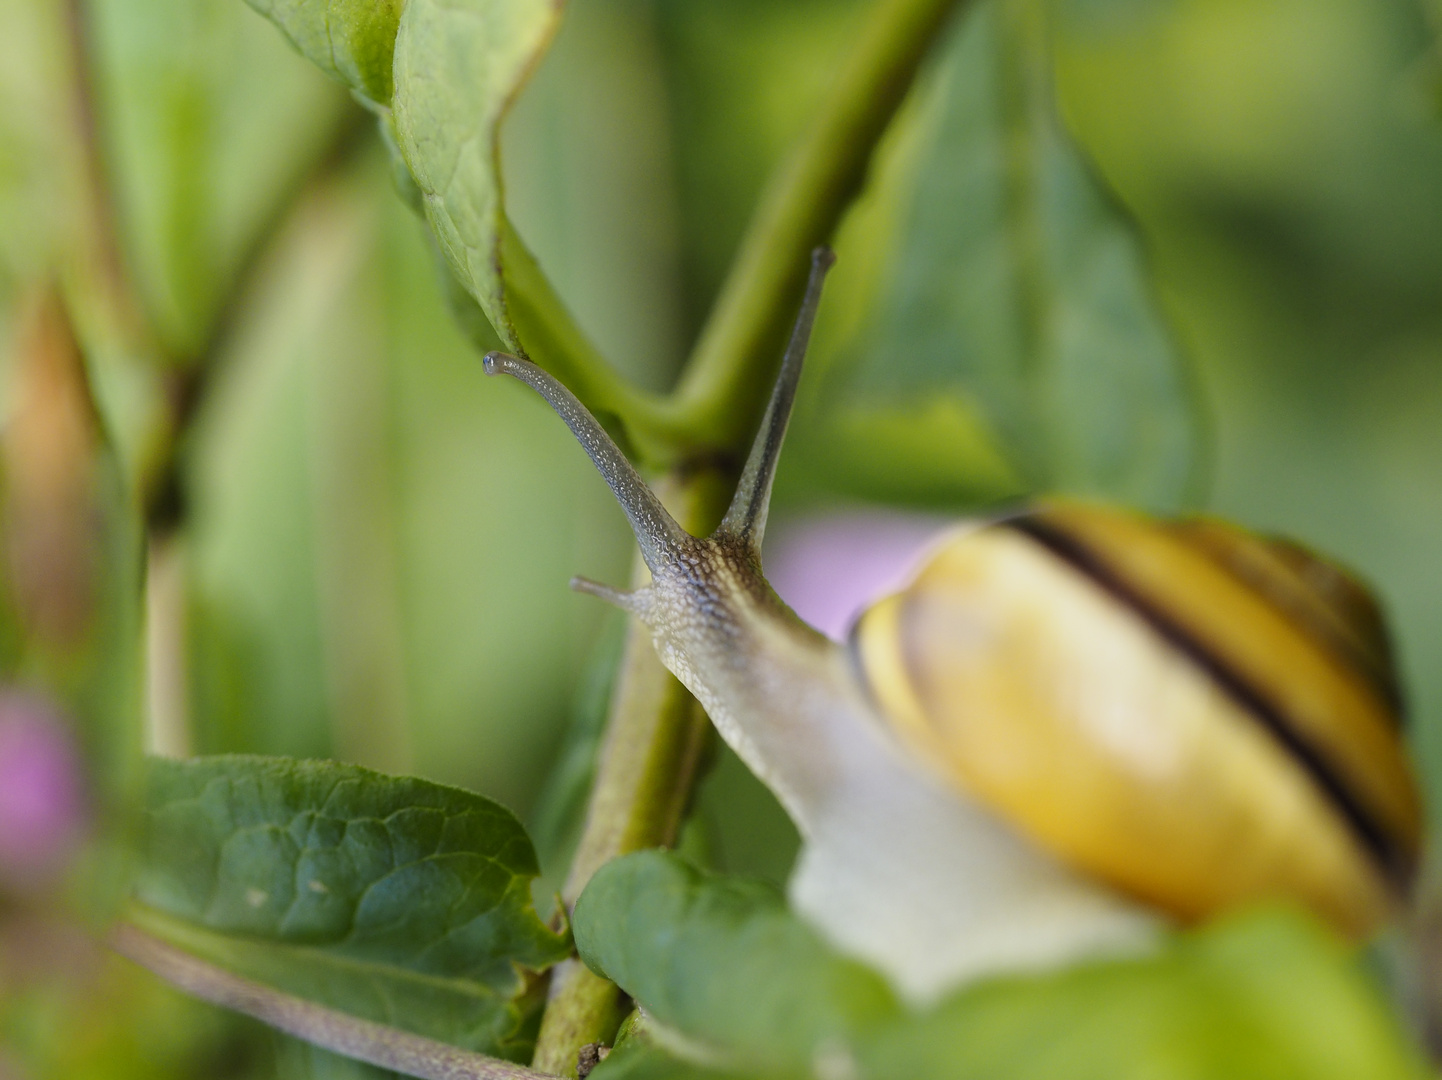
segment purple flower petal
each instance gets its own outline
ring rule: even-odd
[[[916,571],[938,536],[956,526],[956,521],[933,516],[876,510],[835,514],[794,521],[778,529],[765,550],[765,570],[771,585],[802,619],[836,641],[842,639],[857,616],[877,599],[902,587]]]
[[[49,882],[66,866],[82,839],[87,818],[82,759],[67,725],[57,712],[36,697],[13,693],[0,693],[0,883],[28,890]]]

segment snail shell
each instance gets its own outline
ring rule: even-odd
[[[1166,522],[1088,504],[1060,502],[946,539],[907,589],[866,611],[845,648],[809,628],[777,598],[761,574],[760,550],[771,484],[830,252],[821,248],[774,392],[730,509],[712,537],[700,540],[679,527],[592,416],[560,383],[527,361],[492,352],[485,370],[517,376],[543,395],[572,429],[625,509],[653,581],[632,593],[581,580],[572,584],[625,608],[650,627],[660,658],[701,702],[722,735],[783,803],[806,841],[789,889],[794,905],[842,947],[879,966],[914,1000],[925,1000],[966,977],[1146,946],[1166,918],[1192,920],[1263,898],[1297,901],[1351,935],[1363,935],[1396,908],[1416,864],[1420,806],[1401,742],[1396,691],[1376,605],[1348,576],[1294,545],[1259,539],[1218,521]]]
[[[868,609],[852,632],[852,650],[880,713],[918,755],[1065,861],[1183,919],[1196,919],[1255,900],[1286,898],[1300,901],[1356,937],[1388,917],[1411,880],[1419,844],[1421,808],[1399,738],[1397,696],[1375,606],[1354,580],[1296,546],[1261,539],[1221,522],[1164,522],[1096,505],[1057,503],[942,543],[908,588]]]

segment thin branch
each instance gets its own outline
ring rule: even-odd
[[[905,97],[933,41],[952,12],[967,0],[881,0],[855,36],[856,45],[815,122],[769,184],[671,402],[669,420],[693,439],[725,453],[743,446],[762,412],[807,275],[810,250],[828,242],[864,182],[874,150]]]
[[[934,38],[960,0],[880,0],[857,40],[858,46],[816,122],[768,189],[675,394],[659,402],[633,400],[626,426],[643,457],[674,468],[700,453],[725,456],[741,449],[761,415],[808,272],[810,251],[826,243],[862,184],[875,147],[904,98]],[[564,893],[572,903],[593,872],[616,855],[672,842],[692,790],[708,726],[699,706],[657,659],[648,630],[633,620],[615,692],[584,830]],[[581,1046],[613,1037],[620,991],[573,960],[556,968],[533,1065],[573,1076]],[[672,473],[673,493],[690,506],[670,506],[675,517],[692,535],[706,535],[721,517],[734,473],[709,469],[681,481]]]
[[[219,367],[219,360],[235,332],[244,301],[267,266],[265,257],[298,214],[308,208],[307,196],[331,181],[361,152],[374,128],[374,117],[363,109],[352,106],[332,131],[329,143],[275,200],[263,222],[254,231],[237,262],[226,297],[222,298],[198,356],[172,359],[165,380],[167,427],[164,443],[153,456],[139,481],[148,531],[161,538],[177,529],[186,516],[179,472],[181,451],[193,418],[202,406]]]
[[[134,343],[153,344],[153,333],[127,267],[108,158],[103,139],[92,24],[86,0],[67,0],[64,10],[66,43],[71,71],[70,102],[80,158],[87,229],[81,230],[89,242],[85,255],[94,288],[102,296],[120,333]]]
[[[573,904],[593,873],[611,859],[626,853],[673,843],[691,793],[710,726],[698,703],[660,662],[647,627],[632,619],[613,694],[584,829],[562,894],[568,906]],[[574,1076],[580,1047],[591,1042],[610,1042],[621,1019],[617,986],[589,971],[576,959],[554,968],[551,989],[532,1065],[543,1070]],[[658,484],[658,493],[679,524],[693,534],[707,534],[720,518],[729,492],[730,478],[709,470]],[[639,560],[633,585],[645,585],[649,578]]]
[[[674,393],[664,396],[648,393],[628,382],[599,356],[507,222],[502,236],[508,279],[508,305],[534,359],[563,381],[592,412],[617,417],[633,449],[646,464],[663,471],[700,459],[740,455],[762,412],[806,280],[809,252],[827,243],[863,184],[873,152],[911,86],[932,42],[953,10],[967,0],[880,0],[856,35],[857,45],[810,128],[769,184]]]
[[[129,924],[120,923],[111,934],[111,948],[180,989],[196,997],[255,1018],[283,1032],[339,1054],[425,1080],[550,1080],[548,1075],[510,1062],[465,1050],[381,1024],[368,1021],[278,991],[205,962]]]

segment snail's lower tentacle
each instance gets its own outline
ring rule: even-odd
[[[595,596],[645,621],[649,621],[648,617],[652,606],[652,599],[649,587],[633,590],[621,590],[582,576],[571,578],[570,587],[574,591]]]

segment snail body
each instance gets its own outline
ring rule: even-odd
[[[945,536],[909,586],[863,613],[846,645],[834,643],[798,619],[765,583],[759,555],[772,479],[830,252],[817,251],[805,301],[766,414],[731,507],[711,538],[694,538],[677,525],[594,419],[564,387],[529,362],[493,352],[485,370],[516,375],[544,395],[580,440],[624,507],[653,580],[631,593],[580,580],[573,584],[625,608],[650,627],[660,659],[701,702],[722,736],[783,803],[805,841],[789,890],[794,905],[839,945],[878,966],[917,1001],[983,972],[1048,965],[1085,955],[1145,948],[1161,927],[1264,899],[1293,900],[1358,938],[1387,918],[1405,893],[1419,847],[1420,807],[1397,728],[1398,707],[1380,622],[1365,590],[1308,552],[1214,522],[1162,522],[1100,506],[1063,502]]]

